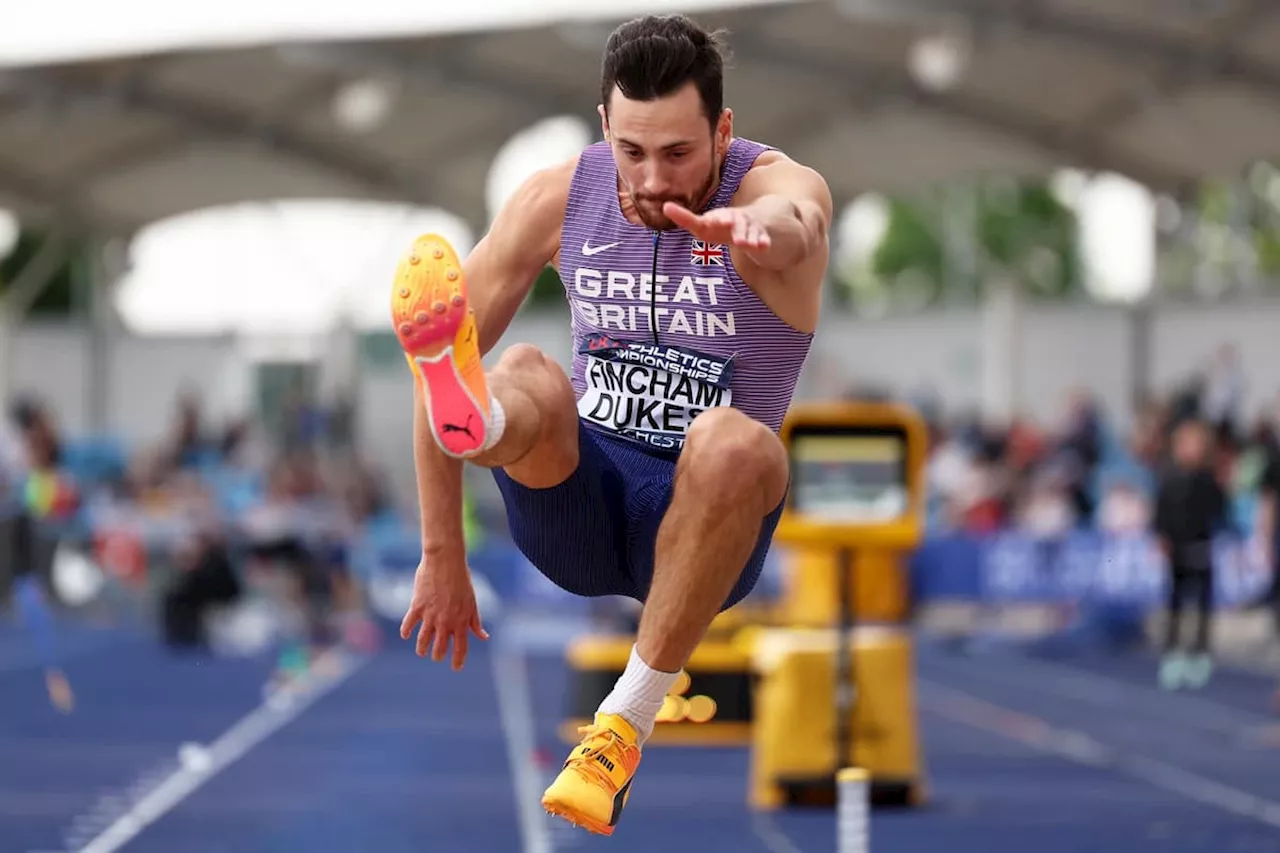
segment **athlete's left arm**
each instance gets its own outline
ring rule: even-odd
[[[766,246],[739,248],[753,264],[762,269],[779,272],[795,269],[812,261],[825,267],[830,226],[833,216],[833,202],[827,183],[818,172],[787,158],[781,157],[751,169],[744,178],[735,196],[733,206],[743,208],[767,235]]]

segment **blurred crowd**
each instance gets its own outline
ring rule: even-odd
[[[300,397],[290,403],[275,428],[242,419],[223,424],[209,423],[195,394],[178,399],[168,435],[156,445],[129,452],[111,440],[69,439],[61,434],[56,417],[35,398],[20,399],[11,407],[8,428],[0,431],[0,490],[6,519],[35,522],[42,548],[2,551],[8,558],[0,563],[0,600],[7,581],[27,573],[49,574],[61,546],[85,552],[112,582],[151,606],[168,644],[181,647],[208,645],[211,617],[255,594],[274,602],[292,634],[289,655],[296,659],[335,640],[349,620],[363,618],[360,588],[351,578],[350,550],[363,531],[390,512],[382,478],[361,460],[352,443],[349,414],[341,405],[323,409]]]
[[[177,399],[167,436],[155,445],[129,451],[109,441],[62,436],[55,415],[34,398],[15,401],[0,435],[0,500],[4,516],[32,518],[41,526],[45,550],[14,562],[12,549],[0,548],[0,602],[13,575],[47,570],[57,547],[73,542],[118,587],[139,593],[172,646],[207,646],[211,616],[249,597],[265,597],[288,615],[295,649],[333,642],[355,625],[367,634],[367,578],[360,573],[361,544],[381,530],[399,550],[396,562],[412,561],[417,550],[413,507],[392,507],[386,479],[363,462],[353,440],[351,408],[339,403],[324,408],[299,396],[274,424],[244,419],[211,424],[194,394]],[[1161,472],[1167,469],[1178,424],[1202,422],[1212,438],[1207,462],[1228,500],[1224,523],[1245,534],[1259,525],[1264,479],[1280,474],[1279,405],[1251,424],[1242,417],[1244,384],[1235,350],[1224,346],[1210,364],[1170,394],[1142,405],[1125,433],[1085,390],[1071,394],[1057,423],[1020,421],[999,429],[976,418],[948,420],[918,400],[932,428],[928,468],[930,532],[979,535],[1012,530],[1047,540],[1083,528],[1119,534],[1152,530]],[[474,506],[467,515],[476,530]]]
[[[1163,398],[1148,400],[1138,409],[1127,432],[1120,431],[1087,390],[1070,394],[1059,422],[1042,425],[1021,420],[1006,427],[992,427],[975,418],[946,425],[934,417],[928,477],[930,486],[930,528],[935,531],[965,531],[978,534],[1010,529],[1049,539],[1082,526],[1117,534],[1149,530],[1152,524],[1159,473],[1170,464],[1171,441],[1177,426],[1193,419],[1203,424],[1212,438],[1208,459],[1229,501],[1225,524],[1245,535],[1257,526],[1264,474],[1279,452],[1280,403],[1250,424],[1242,416],[1244,387],[1238,355],[1232,347],[1224,346],[1208,366]]]

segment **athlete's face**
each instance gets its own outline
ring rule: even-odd
[[[691,83],[669,96],[653,101],[631,101],[615,88],[606,111],[603,105],[600,110],[605,138],[610,142],[617,165],[622,189],[631,199],[637,215],[646,226],[659,230],[669,230],[675,226],[662,212],[663,203],[673,201],[697,212],[714,192],[723,153],[731,137],[733,115],[726,108],[712,127],[706,118],[697,88]]]

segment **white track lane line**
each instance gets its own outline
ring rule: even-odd
[[[498,642],[492,653],[491,662],[500,718],[506,741],[509,765],[516,796],[524,853],[553,853],[554,847],[545,813],[541,806],[542,785],[540,775],[534,763],[535,741],[532,703],[529,690],[529,675],[523,652],[514,642]]]
[[[207,760],[196,767],[184,765],[160,780],[104,830],[78,848],[78,853],[115,853],[149,826],[176,807],[208,781],[300,715],[317,701],[338,687],[365,665],[367,659],[334,653],[325,663],[333,669],[326,671],[323,665],[313,670],[286,691],[277,691],[266,698],[263,703],[237,722],[207,748]]]

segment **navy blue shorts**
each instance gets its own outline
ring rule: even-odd
[[[505,502],[512,539],[519,549],[545,576],[567,592],[582,596],[624,596],[644,601],[652,579],[656,539],[660,524],[671,501],[678,455],[649,450],[633,442],[586,427],[579,421],[579,466],[567,480],[547,489],[532,489],[513,481],[501,468],[492,471]],[[782,508],[781,503],[764,521],[754,550],[723,608],[727,609],[749,594],[759,579]]]

